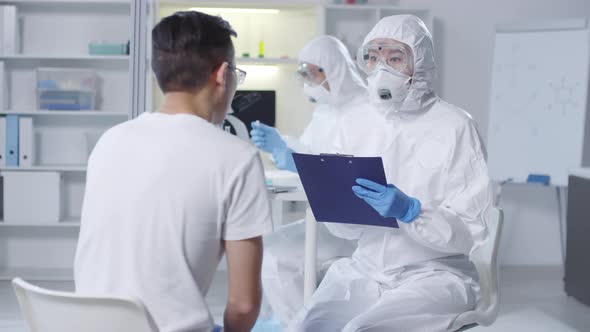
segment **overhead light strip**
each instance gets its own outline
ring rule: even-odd
[[[249,8],[225,8],[221,7],[217,8],[211,7],[193,7],[189,10],[204,12],[225,13],[240,13],[263,14],[279,14],[281,10],[275,9],[271,9]]]

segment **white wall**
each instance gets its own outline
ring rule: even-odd
[[[446,100],[463,108],[470,112],[479,124],[483,137],[487,137],[488,101],[490,88],[494,33],[494,25],[498,23],[518,22],[528,20],[580,17],[590,17],[590,0],[496,0],[492,1],[472,0],[400,0],[399,5],[403,7],[429,9],[437,21],[435,35],[439,67],[441,94]],[[528,185],[510,185],[505,190],[500,204],[505,208],[506,220],[502,264],[556,264],[561,263],[556,195],[554,189]]]

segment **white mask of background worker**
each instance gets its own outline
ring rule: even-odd
[[[331,88],[328,82],[328,78],[323,69],[319,66],[315,64],[304,62],[302,62],[299,66],[296,72],[299,79],[303,81],[303,91],[305,95],[311,102],[321,104],[329,104],[331,99],[331,94],[330,92]]]
[[[305,95],[310,101],[314,103],[325,104],[329,103],[330,98],[330,94],[328,90],[324,86],[325,81],[320,84],[315,86],[311,86],[305,83],[304,84],[303,91]]]

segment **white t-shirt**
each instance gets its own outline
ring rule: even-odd
[[[223,131],[197,116],[180,114],[146,113],[139,117],[110,129],[101,137],[89,159],[86,190],[82,212],[82,223],[75,263],[75,279],[77,293],[130,296],[142,300],[152,315],[162,332],[188,331],[212,331],[213,321],[204,299],[223,253],[222,240],[241,240],[260,236],[272,231],[269,202],[266,190],[262,166],[256,148]]]

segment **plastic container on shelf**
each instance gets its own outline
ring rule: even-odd
[[[90,55],[101,55],[105,56],[112,55],[110,56],[119,55],[128,55],[127,47],[127,43],[118,43],[102,41],[98,42],[94,41],[88,44],[88,51]]]
[[[38,108],[42,110],[92,110],[96,108],[95,102],[97,97],[98,77],[96,71],[91,69],[51,68],[37,68],[37,96]]]

